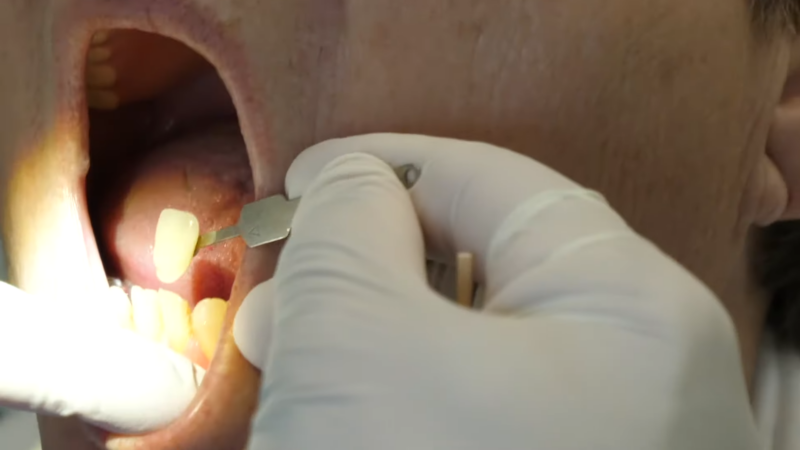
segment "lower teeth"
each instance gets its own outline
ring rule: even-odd
[[[174,293],[162,289],[158,291],[158,301],[160,305],[163,328],[163,340],[175,351],[181,354],[185,353],[191,334],[191,328],[190,309],[189,304],[178,295]]]
[[[213,358],[227,310],[227,302],[221,299],[206,299],[198,303],[192,312],[188,302],[175,293],[162,289],[157,291],[129,285],[116,278],[109,278],[109,291],[106,303],[108,320],[122,328],[129,329],[148,339],[166,346],[179,354],[185,354],[191,341],[195,341],[209,361]]]
[[[189,347],[199,347],[203,354],[209,361],[213,359],[227,311],[227,303],[224,299],[210,298],[202,300],[192,310],[187,302],[177,294],[163,289],[158,291],[145,289],[125,282],[118,278],[108,277],[109,291],[107,305],[107,319],[123,328],[129,329],[151,340],[166,346],[179,354],[186,354]],[[454,268],[429,260],[427,268],[431,287],[447,297],[452,297],[454,290]]]
[[[223,326],[228,304],[223,299],[206,299],[197,304],[191,316],[191,321],[193,333],[201,349],[209,360],[213,359],[221,331]]]

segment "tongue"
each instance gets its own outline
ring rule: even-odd
[[[155,230],[161,211],[166,208],[173,208],[194,213],[199,220],[201,233],[219,229],[236,223],[242,206],[254,199],[250,166],[238,125],[234,122],[190,134],[148,151],[146,155],[123,170],[124,175],[112,183],[100,199],[95,223],[100,227],[98,240],[103,250],[108,272],[135,285],[150,289],[165,288],[178,294],[193,305],[203,299],[212,297],[228,299],[245,244],[236,239],[201,250],[185,275],[173,284],[165,285],[157,279],[152,259]]]

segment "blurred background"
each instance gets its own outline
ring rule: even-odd
[[[41,450],[35,416],[33,414],[7,410],[0,407],[0,449],[7,450]],[[5,255],[2,244],[2,240],[0,240],[0,280],[7,280],[7,270],[5,262]]]

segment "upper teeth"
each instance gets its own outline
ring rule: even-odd
[[[191,263],[199,236],[199,224],[197,218],[192,213],[171,209],[164,209],[161,214],[156,229],[153,257],[157,277],[164,283],[172,283],[179,279],[186,271]]]

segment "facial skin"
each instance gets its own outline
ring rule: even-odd
[[[798,66],[792,56],[793,34],[779,31],[762,35],[753,28],[748,2],[733,0],[558,0],[468,0],[457,2],[438,0],[296,0],[188,0],[178,1],[6,0],[0,3],[0,59],[8,68],[0,73],[0,190],[4,232],[12,279],[25,289],[91,307],[88,297],[106,284],[93,247],[81,224],[87,222],[82,182],[87,166],[80,84],[82,58],[92,32],[101,28],[132,27],[172,36],[195,48],[217,67],[236,101],[254,172],[257,197],[281,192],[283,176],[294,156],[309,145],[330,138],[380,131],[417,133],[486,141],[524,153],[605,194],[615,208],[641,233],[657,243],[713,289],[729,311],[739,334],[744,371],[751,382],[767,303],[750,280],[748,257],[755,226],[795,215],[789,201],[795,175],[789,143],[767,151],[767,144],[786,81]],[[40,419],[45,449],[89,448],[76,421]],[[247,253],[231,302],[241,299],[248,287],[270,275],[277,250],[272,248]],[[211,436],[242,431],[252,401],[218,407],[230,419],[202,432]],[[238,390],[242,398],[254,396],[257,378],[245,376],[248,387]],[[200,448],[202,439],[182,440],[164,448]],[[221,357],[233,368],[244,364],[234,351],[225,351]],[[790,134],[797,124],[787,119],[779,130]],[[214,385],[221,390],[227,379],[220,375]]]

